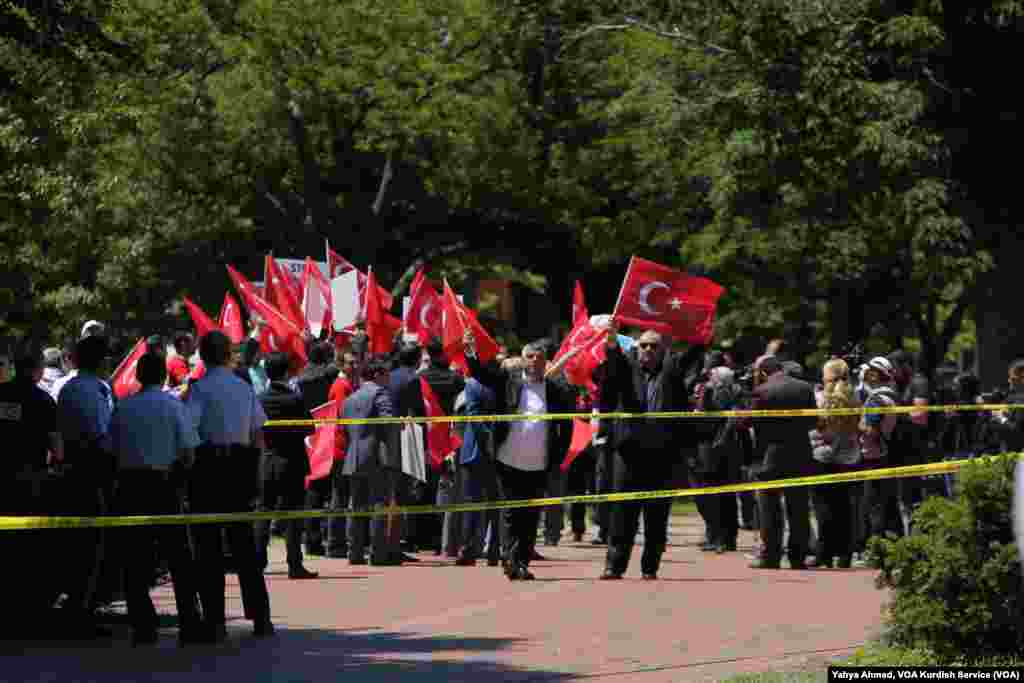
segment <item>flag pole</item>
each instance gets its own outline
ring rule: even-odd
[[[615,317],[621,303],[624,293],[626,283],[629,281],[629,277],[636,257],[634,254],[631,259],[627,267],[627,271],[620,290],[611,318],[611,322],[615,323]]]

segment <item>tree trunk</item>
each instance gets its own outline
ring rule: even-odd
[[[850,346],[861,343],[866,335],[863,307],[855,290],[848,287],[834,287],[830,294],[830,308],[831,352],[835,354],[841,354]]]

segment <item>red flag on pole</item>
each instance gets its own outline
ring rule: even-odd
[[[136,377],[136,368],[138,360],[147,352],[147,342],[142,337],[124,359],[119,363],[111,377],[111,384],[114,393],[119,399],[123,399],[135,393],[141,388],[141,384]]]
[[[586,306],[581,282],[577,280],[575,284],[573,302],[572,316],[571,320],[574,327],[578,326],[583,322],[589,320],[589,314]]]
[[[462,440],[452,429],[452,422],[429,422],[424,424],[427,436],[427,443],[430,460],[435,469],[439,469],[447,455],[461,447]],[[446,416],[436,395],[425,378],[420,377],[421,391],[424,403],[426,417],[441,417]]]
[[[312,332],[313,336],[319,338],[324,329],[330,330],[332,321],[332,298],[331,289],[328,281],[313,260],[307,257],[304,266],[302,281],[302,307],[306,326]]]
[[[265,289],[264,299],[284,315],[301,330],[305,328],[305,322],[300,305],[293,293],[289,277],[272,256],[267,254],[265,270],[269,279],[264,283]]]
[[[301,328],[253,291],[252,285],[236,270],[228,264],[229,274],[239,293],[252,313],[260,317],[267,324],[261,333],[261,347],[267,350],[288,352],[293,358],[293,365],[300,367],[305,365],[308,361]]]
[[[592,326],[587,318],[581,318],[581,324],[577,325],[564,341],[552,360],[556,365],[566,356],[570,356],[563,366],[564,374],[571,384],[592,389],[596,388],[592,378],[594,370],[606,359],[606,330]]]
[[[366,286],[368,275],[356,269],[354,265],[331,249],[328,242],[326,246],[328,266],[330,280],[353,270],[357,270],[357,285],[360,304],[365,310],[366,302]],[[392,293],[378,285],[377,291],[385,309],[390,310],[394,302]]]
[[[366,305],[366,330],[369,341],[369,353],[374,354],[388,354],[393,348],[395,335],[401,328],[401,321],[387,313],[379,295],[375,277],[371,268],[368,278]]]
[[[474,311],[463,305],[445,280],[443,299],[443,332],[442,339],[445,352],[450,362],[454,362],[462,367],[466,367],[463,338],[466,328],[470,328],[475,341],[477,358],[483,363],[489,362],[497,355],[499,348],[497,343],[479,322]]]
[[[588,419],[573,418],[574,426],[571,443],[566,456],[561,466],[561,470],[564,472],[568,471],[572,463],[580,453],[581,453],[591,444],[593,436],[597,430]]]
[[[197,338],[201,338],[210,332],[220,328],[202,309],[187,297],[183,297],[184,304],[196,328],[196,334]]]
[[[314,433],[305,439],[307,453],[310,466],[310,474],[306,476],[305,482],[307,489],[312,481],[325,478],[330,474],[335,457],[336,445],[336,436],[339,426],[334,420],[338,420],[339,412],[339,401],[331,401],[312,410],[311,414],[314,420],[331,420],[317,425]]]
[[[422,271],[418,271],[410,290],[411,294],[410,301],[404,322],[405,330],[410,334],[416,334],[422,344],[426,345],[432,337],[442,338],[444,330],[442,324],[443,310],[444,306],[440,296],[425,278]]]
[[[717,302],[724,290],[720,285],[706,278],[698,277],[634,256],[630,262],[613,316],[616,321],[641,328],[654,330],[691,343],[706,344],[713,338],[715,313]]]
[[[237,301],[228,293],[226,293],[219,317],[218,322],[219,326],[234,344],[239,344],[245,337],[245,331],[241,315],[241,310]]]

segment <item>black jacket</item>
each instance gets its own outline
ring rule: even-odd
[[[296,382],[303,401],[304,409],[308,415],[316,408],[328,402],[329,390],[340,373],[338,368],[332,365],[314,365],[310,364],[301,374]]]
[[[268,454],[287,459],[296,470],[302,470],[303,475],[310,473],[304,438],[312,432],[309,427],[275,427],[264,431]],[[258,397],[269,420],[290,419],[308,419],[309,416],[305,409],[302,397],[299,393],[292,391],[285,383],[271,382],[266,392]]]
[[[472,375],[481,383],[493,391],[496,399],[496,414],[516,414],[525,382],[522,370],[510,373],[499,367],[496,363],[482,364],[475,357],[466,357]],[[573,420],[549,420],[548,425],[548,439],[547,468],[550,472],[559,467],[564,460],[571,442],[573,427]],[[568,413],[575,412],[575,403],[572,390],[565,384],[550,378],[544,381],[547,413]],[[494,425],[494,448],[496,454],[507,439],[510,431],[511,422],[501,421]]]
[[[761,481],[810,474],[813,463],[813,454],[808,433],[816,427],[815,417],[758,417],[753,420],[756,443],[755,472]],[[755,388],[753,410],[816,409],[817,405],[813,386],[807,382],[787,376],[780,372],[771,376],[763,383]]]
[[[436,395],[446,415],[453,415],[456,398],[465,389],[465,381],[463,377],[445,367],[432,365],[419,373],[419,377],[423,377]]]
[[[609,349],[607,355],[607,371],[600,393],[601,413],[619,412],[637,413],[685,411],[690,409],[689,393],[694,371],[701,363],[706,347],[697,345],[682,353],[667,353],[660,367],[650,374],[643,369],[634,353],[626,354],[619,348]],[[681,449],[695,444],[698,438],[696,426],[689,420],[651,419],[614,420],[611,429],[611,444],[618,450],[627,454],[652,453],[666,454],[673,458],[681,457]],[[649,409],[647,399],[648,378],[654,385],[654,396]]]

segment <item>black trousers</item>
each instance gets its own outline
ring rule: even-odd
[[[540,509],[535,507],[507,509],[502,511],[502,540],[504,544],[504,559],[512,566],[528,566],[535,549],[540,513]],[[519,470],[497,461],[496,465],[501,497],[505,500],[523,500],[543,497],[548,484],[548,474],[547,470],[535,471]]]
[[[567,495],[585,495],[588,491],[596,492],[596,461],[594,447],[588,447],[575,458],[568,471],[566,491]],[[586,530],[586,504],[574,503],[570,505],[570,517],[572,533],[582,535]]]
[[[802,564],[809,553],[810,531],[810,501],[808,491],[803,487],[786,488],[784,493],[778,490],[758,491],[758,503],[761,535],[764,546],[763,559],[770,562],[777,562],[781,559],[783,548],[784,519],[790,530],[786,552],[791,563]]]
[[[258,510],[262,512],[277,510],[302,510],[305,498],[304,475],[304,463],[296,462],[292,459],[275,455],[263,455],[261,462],[260,500]],[[301,545],[301,539],[303,520],[289,520],[283,522],[286,542],[287,561],[289,568],[301,567],[303,560]],[[258,564],[261,568],[266,566],[272,523],[268,521],[258,521],[254,525]]]
[[[661,558],[667,543],[667,530],[671,507],[671,499],[619,502],[611,504],[609,538],[606,568],[617,573],[625,573],[628,567],[642,515],[644,528],[644,550],[640,561],[643,573],[656,573],[660,566]],[[672,481],[671,463],[656,460],[661,454],[636,454],[631,458],[623,458],[621,452],[615,452],[614,457],[614,491],[618,493],[657,490],[668,488]]]
[[[349,559],[364,560],[367,545],[370,546],[371,561],[378,562],[389,560],[399,552],[399,536],[397,528],[389,529],[389,524],[397,526],[398,516],[380,516],[351,518],[348,523],[348,537]],[[380,469],[363,475],[350,477],[350,507],[352,511],[367,511],[390,504],[394,500],[396,491],[396,482],[401,473],[381,467]]]
[[[225,566],[222,533],[227,537],[240,586],[246,617],[258,624],[270,619],[269,597],[264,577],[258,562],[252,523],[200,524],[191,528],[197,563],[197,586],[206,622],[215,628],[225,624]],[[190,478],[190,499],[192,511],[198,513],[248,512],[254,497],[259,457],[254,449],[244,448],[226,449],[199,447]]]
[[[158,616],[150,595],[158,559],[165,559],[170,568],[180,631],[194,631],[200,624],[194,566],[188,541],[188,535],[184,525],[156,525],[150,526],[126,527],[115,531],[117,554],[121,557],[124,574],[124,587],[129,622],[136,632],[154,631],[158,625]],[[173,478],[166,473],[148,469],[134,469],[120,471],[114,500],[115,512],[120,515],[156,515],[177,514],[181,512],[179,492],[182,482]]]
[[[812,490],[815,512],[818,522],[818,546],[814,554],[820,558],[840,558],[852,555],[854,548],[853,524],[855,508],[854,490],[858,486],[858,482],[851,482],[818,486]],[[824,464],[820,471],[824,474],[838,474],[856,471],[859,467],[851,465]]]

